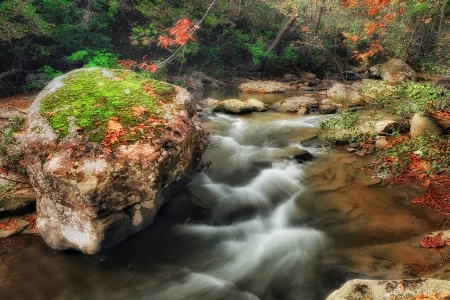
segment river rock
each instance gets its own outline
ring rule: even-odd
[[[347,85],[340,83],[334,83],[332,87],[327,90],[327,96],[336,100],[344,103],[349,106],[360,106],[365,104],[365,102],[363,96],[358,92],[351,87]]]
[[[416,81],[417,77],[416,73],[407,63],[400,59],[392,59],[385,63],[380,67],[380,71],[382,79],[390,83],[399,84],[409,81]]]
[[[414,139],[421,135],[426,134],[435,134],[439,135],[442,133],[442,129],[437,125],[431,117],[427,116],[423,116],[419,114],[415,114],[411,120],[410,121],[410,130],[411,138]]]
[[[242,101],[238,99],[229,99],[227,100],[222,101],[217,105],[215,106],[213,111],[216,112],[221,112],[233,114],[242,114],[249,113],[253,112],[254,108],[253,107],[250,103],[246,101]]]
[[[302,96],[298,96],[300,97],[293,97],[285,99],[284,99],[273,104],[270,108],[277,111],[284,112],[293,112],[293,113],[297,112],[303,108],[307,108],[312,105],[317,104],[317,102],[314,98],[310,97]]]
[[[288,73],[284,75],[282,81],[285,82],[289,82],[297,80],[297,76],[296,75],[291,73]]]
[[[254,93],[284,93],[289,87],[289,85],[285,83],[274,81],[251,81],[249,82],[243,83],[239,85],[238,89],[243,92]]]
[[[387,136],[377,136],[376,138],[375,147],[378,149],[387,149],[389,146],[389,142],[386,137]]]
[[[268,110],[268,106],[264,103],[258,100],[254,99],[251,98],[246,101],[253,109],[253,111],[259,112],[263,112]]]
[[[33,188],[27,182],[25,176],[19,176],[9,172],[6,176],[6,178],[0,178],[0,212],[9,211],[16,211],[27,206],[35,201],[35,194]]]
[[[332,105],[320,105],[319,108],[319,113],[322,114],[333,114],[337,112],[337,107]]]
[[[369,78],[376,79],[381,79],[381,65],[379,64],[372,66],[369,69]]]
[[[297,154],[293,156],[293,159],[300,163],[302,163],[306,161],[311,161],[314,157],[311,153],[304,149],[299,149],[299,152],[301,153],[297,153]]]
[[[200,102],[201,106],[206,107],[214,107],[218,105],[221,101],[216,99],[210,98],[208,98]]]
[[[444,295],[447,292],[447,296],[438,299],[450,299],[450,286],[449,281],[427,278],[423,279],[386,280],[353,279],[345,283],[340,289],[335,291],[326,298],[326,300],[353,300],[368,299],[375,300],[394,299],[398,300],[419,299],[415,297],[422,293],[431,295],[435,293]]]
[[[131,72],[122,78],[123,70],[109,70],[101,68],[78,69],[56,78],[40,93],[30,108],[27,122],[26,151],[25,160],[30,180],[36,193],[37,226],[45,242],[53,249],[74,249],[91,254],[102,251],[117,244],[151,224],[161,206],[185,184],[186,178],[192,175],[206,146],[205,133],[196,112],[196,107],[190,94],[184,89],[172,86],[171,94],[159,94],[162,98],[155,98],[155,88],[140,89],[147,84],[136,84],[136,80],[147,80]],[[49,112],[43,108],[44,100],[60,97],[59,91],[64,94],[65,86],[70,87],[78,77],[87,85],[91,81],[107,94],[98,96],[99,106],[110,97],[118,99],[130,97],[138,105],[152,98],[157,108],[155,114],[141,115],[142,110],[128,108],[135,118],[143,118],[137,127],[130,128],[117,117],[108,120],[108,131],[102,142],[90,140],[99,128],[81,130],[74,116],[67,118],[68,129],[67,135],[49,125],[49,118],[71,108],[77,97],[71,97],[69,104]],[[128,132],[133,139],[117,142],[113,139],[123,131]],[[169,86],[152,81],[155,86],[170,90]],[[110,95],[113,88],[118,95]],[[120,86],[130,86],[122,91]],[[56,100],[55,104],[68,100]],[[87,97],[83,93],[78,97]]]

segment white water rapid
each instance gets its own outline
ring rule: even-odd
[[[305,187],[301,182],[303,165],[289,159],[289,154],[282,158],[283,149],[293,149],[301,147],[296,138],[300,133],[316,127],[319,117],[315,116],[280,119],[280,115],[269,112],[267,116],[274,120],[271,121],[220,114],[209,118],[212,126],[220,134],[212,134],[210,138],[210,147],[205,154],[203,160],[212,162],[212,168],[199,174],[190,184],[190,190],[208,211],[206,222],[199,224],[183,224],[175,227],[177,234],[195,240],[208,240],[216,243],[209,254],[213,259],[206,264],[200,273],[194,271],[188,274],[183,286],[171,286],[159,295],[161,297],[170,295],[177,290],[185,296],[189,295],[196,299],[215,299],[202,294],[205,289],[220,289],[220,287],[232,287],[242,290],[241,299],[319,299],[318,292],[314,287],[315,282],[314,273],[318,260],[327,247],[327,237],[320,231],[302,224],[309,216],[304,208],[310,200]]]

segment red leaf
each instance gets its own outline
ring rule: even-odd
[[[422,240],[421,244],[423,247],[430,248],[437,248],[444,247],[445,245],[445,241],[443,237],[443,233],[441,232],[436,235],[431,237],[427,237]]]

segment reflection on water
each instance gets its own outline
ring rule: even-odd
[[[268,112],[240,117],[220,114],[211,116],[205,125],[211,131],[210,146],[202,160],[212,162],[211,169],[197,175],[189,186],[191,193],[183,192],[162,209],[153,226],[106,253],[92,257],[70,252],[59,252],[48,249],[38,237],[22,236],[7,240],[0,250],[0,273],[6,275],[0,282],[0,290],[7,299],[22,299],[28,297],[36,299],[311,299],[322,299],[322,279],[315,274],[328,244],[327,236],[322,232],[307,226],[305,221],[315,217],[308,211],[310,196],[302,182],[304,166],[291,160],[287,149],[301,148],[298,142],[313,135],[320,117],[291,115]],[[187,206],[187,199],[194,200],[203,213],[200,217]]]

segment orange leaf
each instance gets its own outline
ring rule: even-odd
[[[117,121],[112,119],[108,121],[107,126],[108,130],[111,131],[119,131],[123,130],[123,126]]]
[[[147,112],[147,109],[146,108],[142,106],[137,106],[139,107],[131,107],[132,112],[132,116],[137,117],[138,117],[142,115],[146,112]]]

